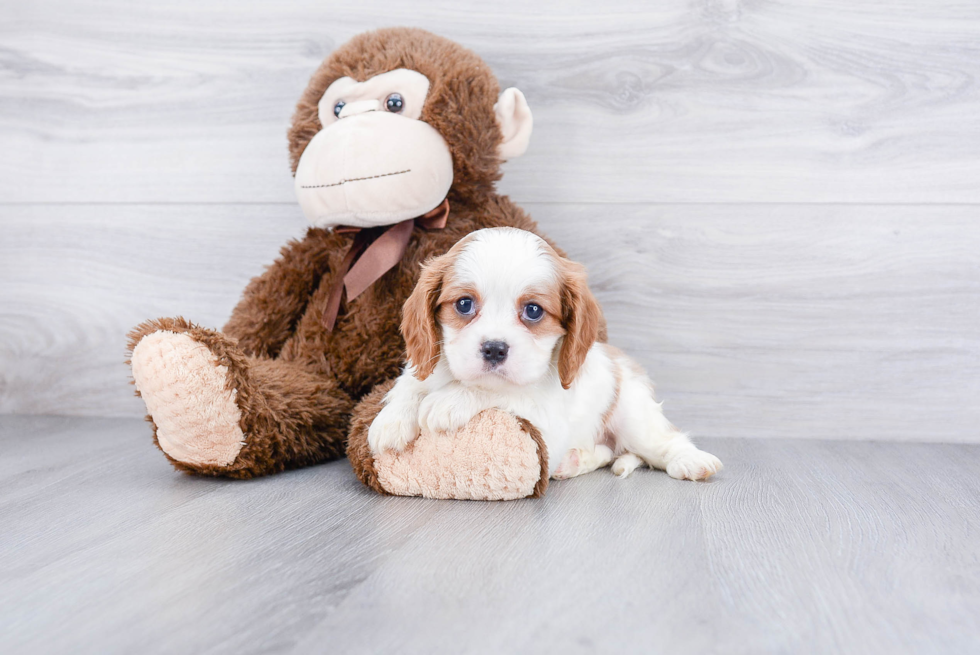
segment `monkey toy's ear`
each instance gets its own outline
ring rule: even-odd
[[[527,149],[532,129],[533,121],[530,109],[522,92],[516,88],[511,87],[502,92],[494,108],[497,121],[503,135],[503,140],[497,151],[501,160],[507,160],[521,156]]]

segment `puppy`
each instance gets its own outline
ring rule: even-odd
[[[384,399],[384,406],[369,429],[368,445],[375,454],[388,449],[402,450],[425,428],[437,434],[457,430],[484,409],[498,408],[527,419],[540,430],[548,451],[551,477],[561,479],[581,475],[612,463],[613,473],[624,478],[642,464],[665,470],[674,478],[696,480],[707,478],[723,468],[717,457],[700,450],[665,418],[653,394],[653,385],[641,368],[619,350],[597,341],[602,319],[601,309],[588,288],[584,267],[560,256],[546,242],[534,234],[513,228],[489,228],[469,234],[444,255],[426,263],[418,284],[404,306],[402,329],[410,362]]]

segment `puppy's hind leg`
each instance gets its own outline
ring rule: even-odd
[[[597,444],[592,450],[579,448],[573,448],[568,451],[553,474],[552,478],[561,480],[585,474],[606,466],[613,460],[613,451],[605,445]]]
[[[621,456],[614,466],[614,473],[625,478],[636,466],[635,460],[625,460],[628,454],[636,455],[652,467],[664,470],[675,479],[703,480],[721,470],[723,466],[718,458],[697,448],[686,435],[670,423],[663,414],[660,405],[654,399],[652,385],[646,376],[637,371],[625,370],[618,404],[613,418],[618,452],[626,451],[627,455]]]
[[[635,454],[627,452],[617,458],[611,468],[612,472],[617,476],[621,478],[625,478],[638,468],[644,464],[643,460]]]

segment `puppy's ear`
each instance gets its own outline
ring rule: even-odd
[[[598,338],[603,317],[601,308],[587,285],[587,274],[583,265],[562,258],[563,280],[561,292],[563,326],[566,331],[560,351],[558,364],[560,380],[563,388],[568,389],[584,362],[590,349]]]
[[[437,304],[446,273],[449,269],[451,261],[448,254],[427,261],[422,267],[422,271],[419,281],[408,299],[404,304],[401,331],[405,340],[407,356],[416,369],[416,376],[420,381],[432,374],[440,353],[440,335],[439,326],[436,320]]]

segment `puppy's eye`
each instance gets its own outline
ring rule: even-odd
[[[470,315],[474,313],[475,309],[475,303],[470,297],[465,297],[455,301],[455,310],[461,315]]]
[[[334,115],[338,118],[343,108],[346,104],[343,100],[339,100],[333,107],[333,111]]]
[[[401,113],[404,107],[404,102],[402,96],[397,93],[393,93],[386,97],[385,104],[386,110],[393,113]]]
[[[529,303],[523,308],[522,318],[529,321],[538,321],[544,316],[544,310],[538,305],[533,303]]]

